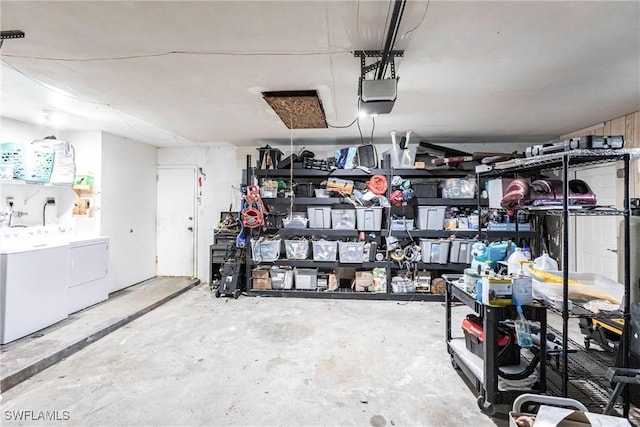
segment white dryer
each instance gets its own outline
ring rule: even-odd
[[[5,344],[35,332],[67,318],[67,296],[69,276],[69,243],[61,241],[45,241],[26,239],[4,239],[0,248],[0,343]]]

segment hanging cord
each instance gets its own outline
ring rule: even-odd
[[[289,183],[290,189],[290,196],[289,217],[292,218],[293,216],[294,197],[293,176],[293,157],[291,157],[292,161],[291,160],[289,170],[290,174],[289,179],[290,179]],[[290,116],[290,155],[293,156],[293,118],[294,117]]]
[[[370,145],[373,144],[373,138],[375,127],[375,116],[371,116],[372,120],[372,128],[369,143]]]

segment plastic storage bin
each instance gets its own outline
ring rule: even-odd
[[[331,206],[315,206],[313,207],[308,207],[307,210],[308,224],[309,228],[320,229],[326,229],[331,228]]]
[[[449,262],[454,263],[460,263],[469,264],[473,261],[473,257],[471,253],[472,247],[476,240],[460,239],[452,239],[450,245],[450,249]]]
[[[251,239],[251,246],[252,258],[254,262],[271,262],[275,261],[279,258],[281,245],[281,240],[270,240],[258,241]]]
[[[420,239],[422,262],[427,263],[445,264],[448,262],[450,247],[450,240],[440,239],[441,240],[433,239]]]
[[[418,229],[425,230],[440,230],[444,229],[444,221],[446,206],[418,206]]]
[[[332,227],[334,229],[343,229],[354,230],[356,227],[356,209],[331,209]]]
[[[307,228],[308,220],[306,216],[306,213],[302,212],[293,212],[291,216],[287,217],[282,220],[284,228]]]
[[[362,231],[380,231],[382,223],[382,215],[383,207],[356,207],[357,230]]]
[[[285,250],[287,259],[296,260],[303,260],[308,258],[310,254],[310,246],[308,240],[304,239],[305,240],[285,240]]]
[[[339,259],[341,263],[362,263],[364,256],[364,242],[338,242],[339,250]]]
[[[408,230],[413,230],[414,228],[414,220],[412,219],[395,219],[391,221],[391,230],[399,231]]]
[[[309,269],[307,268],[295,268],[294,272],[295,282],[295,288],[302,290],[312,290],[317,288],[317,278],[318,270],[314,268]]]
[[[275,290],[292,289],[293,285],[293,271],[289,269],[280,268],[272,267],[270,271],[271,279],[271,287]]]
[[[317,240],[319,241],[313,241],[313,261],[336,261],[337,257],[337,241]]]

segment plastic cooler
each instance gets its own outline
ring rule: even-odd
[[[331,206],[315,206],[313,207],[308,207],[307,210],[308,224],[309,228],[322,229],[327,229],[331,228]]]
[[[362,231],[380,231],[382,223],[382,215],[383,207],[356,207],[357,230]]]

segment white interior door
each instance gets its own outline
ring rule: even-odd
[[[617,223],[620,217],[612,216],[592,216],[588,217],[575,217],[575,240],[576,268],[578,272],[593,273],[600,274],[613,280],[617,279]],[[598,205],[616,205],[616,167],[614,164],[576,171],[576,178],[587,182],[596,195]]]
[[[196,184],[196,172],[194,168],[166,167],[159,167],[158,172],[157,239],[157,276],[181,276],[194,277],[194,272],[196,223],[195,208]]]

